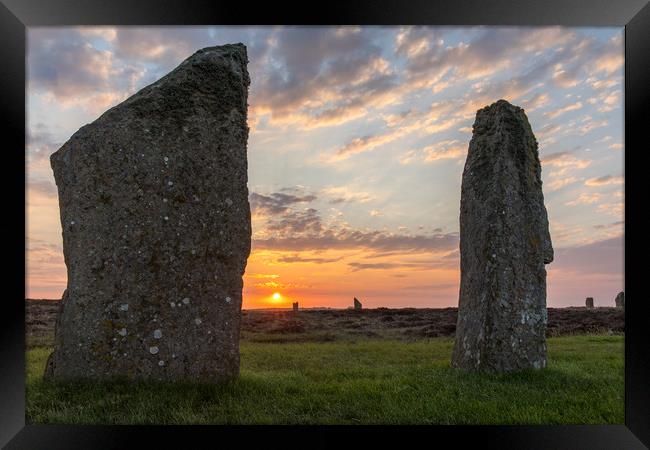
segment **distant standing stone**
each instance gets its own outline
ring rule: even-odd
[[[460,255],[461,279],[457,328],[452,358],[452,366],[467,370],[482,370],[494,372],[512,372],[530,368],[540,369],[546,366],[546,348],[545,333],[547,321],[545,265],[553,261],[553,253],[546,210],[544,202],[537,142],[523,109],[501,100],[478,111],[463,173],[460,212]]]
[[[243,276],[251,243],[251,223],[247,184],[247,100],[249,81],[246,46],[238,44],[200,49],[170,73],[109,110],[92,123],[81,128],[50,158],[58,189],[68,286],[56,327],[55,348],[45,375],[59,379],[78,378],[100,379],[117,375],[137,379],[179,379],[215,381],[239,375],[239,337]]]
[[[292,303],[293,311],[298,311],[299,307],[299,303],[298,302],[294,302]]]
[[[586,300],[585,305],[586,303],[586,308],[594,308],[594,299],[591,297],[587,297]]]
[[[617,308],[624,308],[625,306],[625,301],[624,292],[619,292],[616,297],[615,300],[615,304]]]
[[[360,301],[355,297],[353,301],[354,303],[354,309],[357,310],[362,310],[362,305]]]

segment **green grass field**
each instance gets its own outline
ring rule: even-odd
[[[27,422],[32,423],[104,424],[622,424],[624,420],[624,368],[623,335],[588,335],[548,339],[549,361],[547,370],[508,375],[468,374],[451,369],[449,363],[453,341],[445,337],[413,342],[370,340],[317,343],[241,343],[241,377],[225,385],[199,385],[143,382],[79,383],[64,384],[44,381],[42,375],[45,362],[51,349],[42,347],[27,351]]]

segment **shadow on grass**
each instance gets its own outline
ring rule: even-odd
[[[593,339],[588,336],[549,339],[549,367],[541,371],[527,371],[511,374],[466,373],[449,367],[452,340],[448,339],[433,339],[411,343],[373,340],[346,342],[272,344],[242,343],[242,370],[239,379],[217,385],[179,382],[113,380],[109,382],[65,382],[45,381],[40,377],[49,349],[36,349],[28,351],[27,419],[31,423],[125,424],[329,424],[551,424],[574,423],[623,423],[623,337],[615,336]]]

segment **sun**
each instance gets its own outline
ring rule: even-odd
[[[272,298],[277,301],[281,299],[281,295],[277,292],[272,295]]]

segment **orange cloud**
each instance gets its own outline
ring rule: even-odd
[[[568,206],[574,206],[582,204],[591,204],[596,203],[602,199],[602,195],[598,193],[593,193],[589,194],[585,193],[581,193],[577,199],[564,203]]]
[[[592,178],[585,181],[585,186],[603,186],[615,184],[620,185],[618,184],[623,184],[623,176],[615,176],[608,175],[596,178]]]
[[[548,192],[552,192],[560,189],[566,186],[577,182],[579,180],[575,177],[562,177],[560,178],[553,179],[544,184],[544,190]]]
[[[567,112],[579,109],[581,109],[583,106],[582,102],[578,101],[578,102],[571,104],[564,106],[566,107],[559,108],[553,111],[550,111],[543,114],[551,119],[552,119],[558,116]]]

